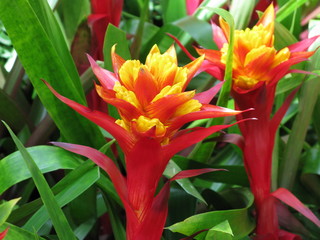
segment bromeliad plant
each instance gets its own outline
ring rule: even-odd
[[[179,130],[186,123],[199,119],[221,117],[237,115],[241,112],[208,104],[219,87],[214,87],[205,92],[197,94],[193,91],[185,91],[188,84],[200,67],[204,57],[202,56],[183,67],[178,67],[175,49],[172,45],[165,53],[161,54],[156,44],[148,54],[145,65],[137,60],[125,60],[115,53],[115,45],[112,50],[113,73],[99,67],[89,55],[89,59],[93,70],[101,85],[96,85],[96,89],[101,98],[107,103],[115,106],[118,110],[120,118],[115,119],[102,112],[92,110],[60,95],[47,84],[56,97],[79,113],[106,130],[117,140],[125,156],[126,176],[123,176],[112,160],[97,150],[84,146],[65,143],[53,143],[56,145],[85,156],[91,159],[108,173],[122,201],[126,212],[127,222],[127,239],[149,239],[157,240],[161,237],[167,214],[167,202],[169,191],[168,183],[156,194],[157,187],[170,158],[180,151],[200,141],[211,134],[232,125],[222,125],[205,128],[198,128]],[[184,170],[170,180],[193,176],[206,172],[213,171],[211,168],[201,170]]]
[[[278,203],[279,198],[311,218],[311,213],[283,188],[272,193],[277,187],[270,188],[270,177],[275,185],[277,174],[269,175],[274,132],[293,94],[276,114],[270,109],[281,106],[286,93],[301,83],[302,75],[290,74],[278,84],[278,80],[290,70],[290,66],[311,56],[305,49],[314,39],[279,50],[284,46],[290,46],[306,27],[299,22],[318,4],[316,0],[301,1],[239,0],[224,1],[206,0],[75,0],[71,1],[17,0],[0,0],[0,57],[5,60],[0,62],[0,118],[9,124],[27,149],[17,143],[19,151],[15,152],[16,137],[13,142],[0,122],[0,201],[0,210],[5,209],[9,218],[0,215],[0,239],[8,240],[27,239],[90,239],[107,238],[125,240],[124,216],[126,212],[127,239],[156,239],[177,240],[184,237],[175,232],[201,240],[210,239],[239,239],[257,237],[288,239],[300,239],[295,235],[279,230],[275,210],[276,206],[280,227],[310,239],[317,239],[320,230],[307,220],[303,225],[288,221],[283,225],[283,213],[293,212],[300,221],[306,220],[294,210]],[[319,205],[319,157],[320,116],[316,111],[311,125],[311,109],[320,89],[320,84],[308,92],[305,86],[313,82],[312,76],[302,87],[301,94],[296,96],[289,113],[281,123],[278,140],[286,150],[275,155],[284,158],[284,164],[291,157],[285,153],[297,145],[304,146],[304,153],[312,153],[299,166],[299,178],[294,179],[293,193],[311,208]],[[256,198],[257,229],[250,215],[253,200],[241,155],[231,144],[218,144],[213,151],[212,136],[194,147],[190,145],[229,125],[221,125],[234,119],[234,115],[240,120],[252,116],[260,119],[239,124],[245,138],[242,142],[250,183]],[[228,36],[228,26],[221,20],[221,28],[214,26],[214,37],[217,44],[213,44],[210,20],[218,24],[217,12],[229,22],[234,18],[235,28],[243,29],[259,20],[253,9],[264,11],[271,1],[278,8],[274,45],[273,40],[274,13],[269,9],[254,28],[236,32],[236,51],[232,54],[233,45]],[[188,50],[195,41],[205,49],[222,49],[218,51],[198,49],[202,56],[192,62],[178,51],[179,67],[173,47],[169,48],[173,41],[165,32],[179,37]],[[225,80],[217,105],[230,106],[234,103],[227,90],[232,81],[231,55],[235,59],[232,95],[236,100],[236,111],[208,104],[219,87],[211,88],[215,79],[208,73],[194,74],[205,69],[218,79]],[[103,110],[92,105],[85,106],[85,96],[91,86],[103,105]],[[308,130],[306,141],[301,133],[293,145],[290,140],[296,125],[302,125]],[[112,145],[103,138],[115,138],[120,146],[114,146],[107,153],[110,158],[95,149],[104,149]],[[7,49],[14,49],[19,54],[12,69],[8,68],[12,59],[8,60]],[[72,151],[89,157],[108,173],[103,175],[92,161],[84,161]],[[12,212],[8,211],[7,200],[22,196]],[[181,178],[193,176],[220,168],[229,170],[204,175],[190,180]],[[58,140],[60,135],[65,143],[54,143],[73,152],[55,146],[35,146]],[[68,104],[71,108],[55,97],[40,79],[48,81],[60,99]],[[112,51],[114,73],[108,72],[112,69],[111,48],[116,42],[117,52],[123,59]],[[307,29],[313,34],[320,21],[314,20]],[[316,53],[310,60],[311,65],[320,63]],[[105,71],[96,64],[95,60],[104,60]],[[240,110],[252,107],[256,110],[240,114]],[[100,82],[94,89],[94,71]],[[96,123],[92,123],[78,114],[73,108]],[[238,124],[227,131],[238,132]],[[202,129],[203,124],[220,125]],[[278,177],[291,177],[288,171]],[[88,61],[84,53],[88,53],[93,58]],[[277,84],[277,94],[274,101],[274,89]],[[197,94],[189,89],[195,89],[199,92],[209,91]],[[215,118],[221,116],[231,116],[225,119]],[[162,234],[164,224],[169,227]],[[310,115],[309,119],[305,118],[306,110]],[[315,18],[313,13],[305,19]],[[113,135],[107,134],[97,124]],[[41,174],[46,174],[47,183]]]
[[[282,188],[271,193],[272,157],[276,131],[294,96],[296,90],[292,92],[279,110],[271,118],[274,102],[275,92],[278,81],[288,73],[300,71],[289,70],[291,66],[308,59],[315,52],[307,52],[308,47],[318,38],[316,37],[302,41],[277,51],[274,46],[274,25],[275,13],[272,3],[254,27],[235,31],[233,58],[233,80],[231,94],[235,101],[235,109],[243,109],[254,108],[254,110],[237,116],[238,119],[257,117],[258,121],[250,121],[238,124],[244,140],[240,145],[243,151],[244,163],[250,182],[250,186],[255,198],[257,225],[256,229],[257,239],[292,239],[292,234],[279,230],[276,209],[278,199],[295,208],[320,227],[320,221],[287,190]],[[210,73],[220,80],[225,69],[226,57],[229,45],[229,26],[224,20],[220,18],[220,27],[213,25],[214,41],[221,50],[197,49],[198,53],[204,56],[214,67],[210,69]]]

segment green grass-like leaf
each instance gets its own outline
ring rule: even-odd
[[[76,198],[85,191],[96,182],[99,178],[100,173],[99,172],[99,167],[95,167],[88,171],[83,175],[79,176],[76,180],[70,183],[70,185],[65,188],[54,197],[60,207],[62,207],[69,203]],[[45,207],[43,206],[32,216],[24,226],[24,229],[31,231],[33,230],[37,231],[49,220],[49,216],[47,211]]]
[[[283,20],[291,14],[295,12],[297,8],[301,7],[304,4],[309,0],[290,0],[286,2],[286,4],[281,7],[277,12],[276,20],[279,22],[283,21]]]
[[[10,134],[20,152],[23,157],[28,168],[31,174],[39,193],[44,204],[48,212],[58,236],[62,240],[69,240],[76,239],[74,234],[62,210],[55,199],[53,194],[49,186],[41,172],[36,164],[30,155],[20,141],[13,132],[7,124],[3,122]]]

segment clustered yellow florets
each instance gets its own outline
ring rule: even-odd
[[[289,59],[290,55],[289,49],[285,48],[280,51],[276,50],[273,45],[274,39],[273,31],[261,24],[250,29],[248,28],[244,30],[236,30],[235,35],[233,59],[233,75],[234,85],[243,89],[250,89],[255,86],[258,82],[262,81],[269,82],[268,72],[281,63]],[[221,62],[226,64],[226,57],[229,44],[226,42],[221,50]]]
[[[114,88],[116,98],[124,100],[130,103],[142,112],[143,114],[137,118],[129,119],[122,118],[115,122],[128,131],[130,131],[133,122],[136,130],[143,133],[155,127],[155,133],[156,137],[162,138],[162,144],[168,143],[169,137],[166,131],[170,124],[170,119],[164,120],[161,121],[159,116],[153,110],[151,114],[147,109],[148,109],[150,105],[167,96],[178,94],[184,94],[189,100],[178,106],[172,114],[171,119],[175,117],[187,114],[195,111],[199,111],[202,105],[199,101],[192,99],[195,95],[195,91],[182,92],[186,83],[188,78],[189,69],[186,67],[178,67],[175,55],[170,54],[169,50],[163,54],[160,54],[159,49],[155,46],[150,52],[144,64],[137,60],[129,60],[124,63],[119,70],[119,77],[120,81],[115,83]],[[135,85],[139,77],[139,71],[143,71],[142,70],[148,73],[148,81],[151,81],[156,90],[154,95],[149,102],[142,102],[137,94],[144,94],[135,92]],[[149,89],[145,89],[146,93]]]

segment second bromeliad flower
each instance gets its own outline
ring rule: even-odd
[[[215,132],[227,127],[229,125],[214,126],[207,128],[180,129],[184,124],[198,119],[231,116],[242,112],[236,111],[208,104],[218,90],[219,86],[202,93],[197,94],[193,91],[185,91],[188,84],[199,68],[204,58],[200,57],[184,67],[178,67],[174,46],[170,47],[165,53],[161,54],[157,46],[153,46],[144,64],[137,60],[126,61],[115,53],[115,48],[112,49],[113,73],[101,68],[89,57],[92,68],[101,85],[96,85],[96,90],[104,101],[115,106],[120,114],[120,119],[117,120],[104,113],[92,110],[60,95],[48,85],[54,94],[62,101],[81,114],[106,130],[117,140],[125,155],[126,171],[126,176],[122,175],[111,159],[94,149],[88,147],[65,143],[54,143],[68,150],[88,157],[108,173],[124,205],[127,219],[127,240],[160,240],[167,215],[167,200],[169,192],[169,183],[165,184],[161,191],[156,194],[158,184],[168,162],[173,155],[205,138]],[[212,169],[205,169],[201,170],[189,170],[181,172],[171,180],[193,176],[206,172],[212,171]]]
[[[243,152],[244,158],[244,164],[249,178],[251,189],[255,197],[255,202],[257,213],[257,239],[279,240],[291,239],[293,234],[278,230],[278,218],[276,212],[276,198],[295,208],[319,226],[319,220],[291,194],[288,190],[281,188],[271,194],[271,178],[272,156],[275,134],[280,123],[294,95],[292,93],[283,105],[271,119],[271,117],[277,83],[283,77],[291,71],[290,66],[306,60],[315,52],[306,52],[309,46],[314,42],[316,38],[308,39],[277,51],[274,47],[274,25],[275,13],[272,3],[258,22],[252,29],[240,30],[235,30],[235,36],[233,56],[233,81],[231,93],[235,100],[235,109],[243,109],[254,108],[255,110],[237,116],[238,120],[244,118],[257,117],[258,121],[250,121],[239,124],[240,129],[244,138]],[[220,28],[214,24],[213,28],[215,41],[220,50],[197,49],[199,54],[205,54],[205,58],[212,64],[213,68],[209,69],[211,74],[222,81],[224,75],[230,30],[226,22],[220,19]]]

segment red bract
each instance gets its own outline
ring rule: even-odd
[[[63,143],[53,143],[68,150],[85,156],[91,159],[108,173],[124,205],[127,218],[127,240],[139,239],[160,240],[167,214],[167,201],[169,193],[169,184],[168,182],[156,196],[156,188],[168,162],[176,153],[198,142],[211,134],[232,125],[223,125],[206,128],[199,127],[186,130],[179,130],[184,124],[199,119],[230,116],[236,115],[242,112],[215,106],[208,104],[220,85],[200,94],[195,94],[195,91],[185,91],[187,85],[199,68],[203,60],[203,56],[183,67],[178,67],[176,53],[173,45],[165,53],[161,54],[157,46],[154,46],[147,57],[145,65],[136,60],[125,61],[112,50],[114,73],[101,68],[89,57],[92,68],[102,86],[96,85],[97,91],[103,100],[117,108],[121,119],[115,119],[104,113],[90,109],[60,95],[47,84],[56,97],[79,113],[106,130],[117,140],[125,155],[126,171],[126,178],[121,174],[111,159],[94,149],[88,147]],[[212,168],[202,170],[190,170],[179,173],[171,180],[198,175],[205,172],[214,171]]]
[[[254,108],[254,111],[247,112],[237,116],[238,121],[244,118],[248,118],[257,117],[258,121],[249,121],[239,124],[240,129],[244,138],[244,144],[242,147],[244,158],[244,164],[249,178],[251,189],[255,197],[255,201],[257,217],[257,227],[256,229],[257,239],[292,239],[290,234],[279,230],[278,225],[278,218],[276,212],[276,198],[279,198],[278,191],[282,192],[281,196],[289,196],[290,192],[283,190],[279,190],[271,194],[271,179],[272,155],[274,144],[275,133],[290,103],[294,96],[295,91],[289,96],[283,105],[272,118],[271,115],[274,101],[275,91],[278,81],[288,73],[291,72],[290,67],[295,64],[304,61],[314,53],[305,51],[315,41],[317,37],[305,40],[278,51],[273,47],[274,37],[274,21],[275,15],[273,5],[270,5],[256,25],[252,29],[240,30],[235,30],[235,37],[233,57],[233,83],[231,93],[235,100],[235,105],[236,109],[243,109]],[[215,41],[220,50],[197,49],[199,54],[205,54],[206,60],[212,64],[207,64],[207,69],[216,77],[221,79],[222,74],[225,69],[227,51],[229,46],[228,42],[229,34],[229,27],[226,22],[220,19],[220,27],[214,25],[213,28]],[[303,204],[291,195],[285,203],[295,208],[302,213]],[[309,211],[303,214],[319,226],[319,220]]]
[[[88,18],[88,24],[92,27],[93,43],[93,51],[92,51],[94,59],[103,60],[103,47],[105,34],[108,24],[110,23],[116,26],[118,26],[120,22],[123,5],[123,0],[91,0],[92,14]]]
[[[8,227],[7,229],[6,229],[2,232],[0,234],[0,240],[4,239],[9,229]]]

